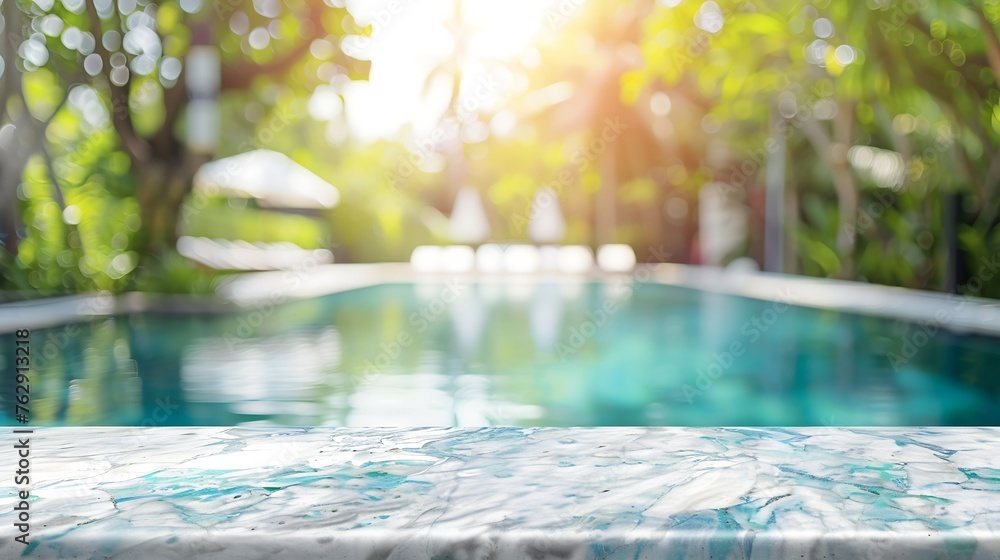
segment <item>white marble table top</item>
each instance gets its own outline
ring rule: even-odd
[[[493,558],[829,558],[1000,558],[1000,428],[805,428],[783,429],[727,428],[415,428],[411,429],[293,428],[39,428],[31,436],[31,545],[14,542],[15,456],[8,444],[0,455],[0,558],[230,559],[413,558],[468,559]]]

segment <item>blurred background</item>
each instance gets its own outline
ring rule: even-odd
[[[1000,1],[608,0],[0,0],[0,300],[8,332],[38,318],[32,333],[33,422],[52,425],[230,425],[255,422],[302,425],[997,425],[1000,383],[990,367],[1000,358],[994,306],[922,295],[906,319],[845,314],[747,298],[648,282],[652,270],[721,275],[750,269],[1000,298]],[[966,334],[943,319],[979,310],[983,330]],[[888,292],[854,285],[857,304],[874,310]],[[13,334],[0,335],[0,370],[14,371]],[[77,293],[91,294],[74,300],[24,301]],[[60,306],[78,308],[61,319],[45,319]],[[638,267],[662,261],[710,267]],[[826,283],[802,288],[822,300]]]
[[[525,242],[632,246],[638,260],[724,265],[745,256],[765,270],[998,297],[1000,274],[979,274],[1000,248],[1000,86],[1000,3],[994,0],[736,1],[476,0],[353,1],[337,0],[3,0],[0,22],[0,297],[7,300],[96,290],[207,294],[233,271],[289,268],[307,254],[322,262],[407,261],[417,245]]]

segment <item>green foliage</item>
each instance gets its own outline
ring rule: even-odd
[[[185,139],[189,51],[198,42],[220,46],[222,105],[231,111],[225,120],[223,154],[243,152],[272,143],[300,148],[298,132],[311,125],[303,119],[306,99],[318,85],[329,88],[332,78],[367,79],[369,63],[349,57],[338,48],[341,36],[364,33],[346,10],[310,0],[289,0],[280,3],[222,2],[214,4],[160,0],[132,2],[40,2],[8,0],[2,3],[4,40],[0,47],[0,129],[13,130],[19,150],[0,152],[0,224],[21,226],[3,248],[17,247],[16,256],[0,248],[0,290],[28,291],[46,295],[78,291],[138,289],[183,291],[184,278],[191,276],[192,289],[202,291],[207,284],[178,263],[170,251],[158,256],[147,240],[173,236],[173,211],[181,200],[155,180],[173,175],[182,192],[190,189],[193,171]],[[194,231],[207,235],[236,234],[252,241],[292,241],[311,248],[327,236],[319,220],[293,216],[211,209]]]
[[[766,123],[776,112],[786,118],[791,166],[788,172],[791,187],[799,191],[799,230],[793,234],[802,272],[822,276],[842,274],[871,281],[922,288],[940,287],[944,277],[942,197],[957,190],[965,193],[970,205],[962,237],[965,249],[978,260],[999,251],[995,206],[1000,194],[1000,177],[988,170],[990,161],[1000,155],[1000,119],[994,117],[1000,94],[989,59],[988,42],[996,40],[997,2],[985,2],[983,13],[994,29],[984,34],[977,5],[946,1],[863,3],[815,1],[718,1],[716,11],[701,2],[688,0],[673,8],[656,7],[646,21],[642,46],[646,64],[638,71],[643,89],[660,85],[678,89],[690,80],[711,104],[705,113],[721,125],[718,133],[707,132],[739,152],[761,147],[774,133]],[[846,139],[846,146],[869,146],[898,155],[900,163],[891,164],[901,173],[892,185],[884,184],[886,162],[865,169],[852,159],[849,189],[858,198],[856,223],[842,223],[837,209],[855,212],[844,197],[845,183],[834,189],[838,162],[831,149]],[[837,242],[844,227],[858,237],[845,254]],[[874,197],[881,192],[892,186],[890,201]],[[636,85],[623,79],[622,92],[636,91]],[[987,290],[1000,291],[1000,282],[994,281]],[[842,267],[852,261],[854,271]]]
[[[135,276],[135,289],[140,291],[164,294],[212,294],[225,275],[211,269],[198,265],[174,252],[169,252],[161,255],[149,263]]]
[[[117,173],[114,153],[105,151],[96,155],[73,150],[55,159],[54,166],[68,170],[62,176],[60,185],[66,206],[64,211],[56,201],[55,186],[41,156],[32,157],[25,169],[22,186],[24,197],[21,207],[26,233],[16,258],[4,252],[5,288],[34,291],[44,295],[102,290],[121,291],[128,286],[130,274],[137,266],[138,256],[130,246],[140,224],[134,199],[117,196],[108,183],[121,184],[129,179]],[[92,136],[90,145],[97,146],[103,138]],[[102,220],[83,220],[83,216],[103,216]]]
[[[994,266],[1000,259],[1000,228],[993,230],[988,237],[984,237],[974,227],[964,226],[959,232],[959,243],[967,253],[967,268],[968,280],[961,285],[960,291],[969,295],[994,298],[1000,298],[1000,288],[997,284]]]
[[[328,236],[320,220],[312,217],[278,212],[247,207],[247,201],[243,199],[235,199],[231,202],[225,199],[210,201],[204,208],[196,212],[190,212],[184,233],[191,236],[268,243],[288,242],[308,249],[321,248],[322,240]]]

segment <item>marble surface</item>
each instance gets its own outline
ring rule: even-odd
[[[401,429],[291,428],[43,428],[32,434],[31,546],[13,541],[14,455],[8,442],[0,458],[4,481],[0,488],[0,558],[232,559],[421,558],[457,559],[516,558],[810,558],[1000,558],[1000,428],[755,429],[751,428],[421,428]]]

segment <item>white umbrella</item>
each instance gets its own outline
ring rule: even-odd
[[[528,232],[529,237],[533,242],[541,244],[552,244],[561,242],[565,234],[565,222],[561,212],[556,193],[551,188],[543,187],[536,192],[529,221]]]
[[[271,150],[261,149],[217,160],[201,166],[194,179],[194,189],[209,195],[224,195],[258,199],[262,206],[275,208],[314,209],[334,208],[339,202],[339,192],[335,187],[285,155]]]
[[[476,244],[487,241],[491,235],[491,229],[479,195],[476,191],[468,187],[463,187],[458,191],[450,219],[450,232],[454,241],[460,243]]]

